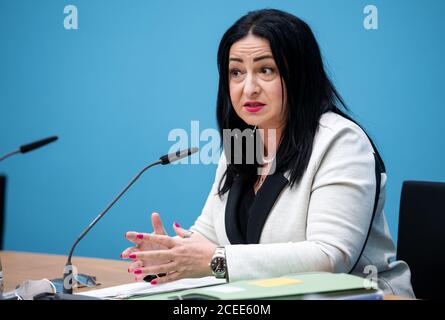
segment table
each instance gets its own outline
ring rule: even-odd
[[[27,280],[32,280],[61,278],[67,257],[62,255],[57,255],[7,251],[0,251],[0,258],[3,266],[4,282],[5,291],[13,290],[16,286]],[[97,276],[97,281],[102,284],[94,289],[104,288],[129,283],[134,281],[134,275],[127,273],[128,261],[80,257],[73,257],[72,262],[78,269],[79,273]],[[404,297],[385,295],[385,300],[405,300]],[[79,292],[90,290],[93,288],[79,288],[74,291]]]
[[[5,291],[13,290],[18,285],[27,280],[37,280],[45,278],[49,279],[60,278],[63,276],[63,271],[67,258],[67,256],[46,254],[6,251],[0,251],[0,256],[3,270]],[[87,274],[96,276],[98,282],[103,284],[95,288],[104,288],[124,284],[134,281],[134,275],[127,273],[128,261],[79,257],[72,257],[72,264],[77,267],[79,273]],[[89,288],[75,289],[75,292],[79,292],[92,289]]]

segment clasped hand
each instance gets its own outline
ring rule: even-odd
[[[211,242],[201,235],[197,233],[193,233],[189,238],[183,237],[190,232],[180,227],[175,221],[173,226],[176,236],[172,237],[168,236],[164,228],[161,220],[159,214],[153,213],[151,217],[154,233],[143,233],[131,231],[125,234],[126,239],[132,242],[134,246],[128,248],[122,252],[121,258],[132,260],[128,268],[128,272],[135,274],[135,280],[139,281],[149,274],[156,275],[163,273],[167,275],[152,280],[151,284],[158,284],[180,279],[202,277],[211,275],[209,263],[216,249],[216,245]]]

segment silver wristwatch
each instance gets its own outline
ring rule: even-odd
[[[217,248],[209,264],[211,270],[213,275],[217,278],[220,279],[227,279],[227,266],[226,261],[225,248],[223,247],[217,247]]]

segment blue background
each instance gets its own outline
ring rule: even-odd
[[[8,175],[7,211],[5,231],[5,249],[66,254],[73,240],[122,188],[133,175],[147,163],[166,153],[174,143],[166,138],[171,129],[182,128],[189,132],[191,120],[200,120],[200,129],[216,128],[215,107],[217,84],[216,51],[221,36],[234,21],[250,10],[271,7],[286,10],[304,19],[311,25],[321,47],[328,72],[358,121],[367,129],[380,149],[387,166],[388,174],[386,213],[392,235],[396,240],[401,183],[407,179],[445,181],[443,125],[445,114],[443,106],[445,45],[443,41],[445,2],[441,0],[365,1],[358,0],[240,1],[122,1],[0,1],[0,155],[24,143],[55,134],[59,135],[60,141],[43,149],[2,162],[0,172]],[[151,230],[150,215],[152,211],[160,211],[169,233],[174,220],[188,228],[200,213],[213,181],[216,165],[200,165],[157,167],[148,172],[78,246],[77,255],[116,258],[128,244],[122,235],[129,230]],[[379,8],[379,29],[370,31],[363,28],[363,7],[372,3]],[[78,6],[79,30],[65,30],[63,8],[70,4]]]

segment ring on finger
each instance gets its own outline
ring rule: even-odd
[[[187,231],[183,236],[184,240],[186,238],[190,238],[192,236],[193,232],[194,231]]]

